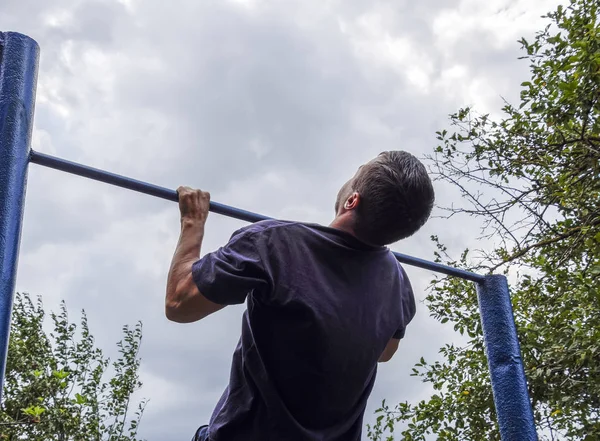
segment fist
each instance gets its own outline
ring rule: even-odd
[[[179,207],[182,221],[187,220],[204,223],[208,217],[210,205],[210,193],[184,186],[180,186],[177,190],[179,198]]]

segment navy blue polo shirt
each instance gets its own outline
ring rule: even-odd
[[[407,275],[388,248],[367,245],[345,231],[313,224],[269,220],[250,225],[235,232],[225,246],[203,257],[193,265],[193,277],[201,293],[214,303],[226,305],[248,303],[243,318],[241,337],[234,352],[229,383],[215,409],[209,424],[209,440],[215,441],[356,441],[361,439],[364,410],[376,376],[378,359],[391,337],[402,338],[407,325],[415,315],[415,300]]]

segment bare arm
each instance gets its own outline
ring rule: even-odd
[[[400,339],[397,339],[394,338],[390,339],[385,348],[378,361],[381,363],[384,362],[388,362],[393,356],[397,350],[399,345]]]
[[[193,190],[186,187],[178,188],[181,217],[181,233],[171,264],[167,281],[165,308],[166,317],[173,322],[186,323],[200,320],[224,307],[206,299],[198,289],[192,277],[192,265],[199,259],[202,242],[204,235],[204,228],[208,213],[210,194],[197,190]]]

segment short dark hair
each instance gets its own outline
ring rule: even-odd
[[[355,218],[355,232],[358,237],[366,242],[381,246],[390,244],[410,236],[419,230],[429,218],[433,207],[435,197],[432,182],[423,163],[410,153],[403,151],[388,151],[380,154],[376,160],[364,166],[353,181],[353,190],[360,194],[360,202],[357,208]]]

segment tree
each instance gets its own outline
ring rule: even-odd
[[[59,314],[51,313],[53,329],[48,336],[43,329],[45,314],[40,297],[34,302],[28,294],[17,293],[13,311],[3,399],[0,411],[0,441],[28,440],[33,441],[57,440],[62,441],[92,441],[96,440],[125,441],[137,440],[137,431],[146,403],[145,399],[139,403],[135,412],[130,416],[130,402],[133,392],[142,385],[138,377],[139,360],[138,355],[142,334],[141,322],[132,328],[123,326],[123,339],[117,343],[120,357],[111,363],[94,344],[94,339],[90,333],[85,312],[82,312],[78,330],[76,324],[69,322],[65,302],[61,303]],[[105,378],[110,371],[111,379]]]
[[[502,272],[510,278],[513,305],[536,423],[541,440],[600,440],[600,285],[597,281],[600,271],[600,29],[597,1],[572,0],[545,16],[550,23],[531,43],[522,38],[520,42],[530,66],[531,79],[521,84],[520,105],[504,104],[502,120],[496,121],[469,108],[462,109],[450,116],[451,128],[437,133],[440,144],[429,158],[437,179],[450,183],[460,190],[465,205],[446,207],[448,218],[463,215],[475,216],[483,221],[483,235],[498,245],[490,252],[464,250],[458,259],[453,258],[437,237],[431,237],[437,244],[436,261],[478,272]],[[369,433],[372,440],[392,440],[395,426],[401,426],[401,440],[425,440],[429,433],[442,440],[499,440],[475,292],[472,284],[459,279],[438,278],[432,282],[426,301],[433,317],[450,325],[467,339],[466,345],[447,345],[439,350],[441,361],[431,362],[422,359],[414,367],[413,374],[432,386],[433,394],[430,399],[390,407],[384,402]]]

